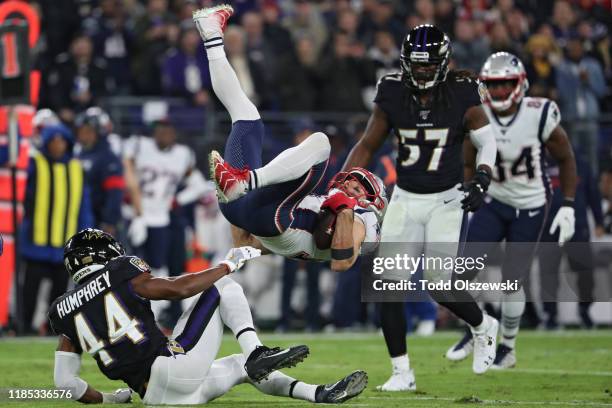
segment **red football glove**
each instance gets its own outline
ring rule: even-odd
[[[346,208],[353,209],[358,204],[357,200],[353,198],[348,196],[343,192],[338,192],[327,198],[322,204],[320,208],[329,210],[333,213],[337,215],[340,211]]]

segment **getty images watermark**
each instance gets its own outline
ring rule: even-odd
[[[465,279],[443,279],[435,281],[420,279],[414,281],[410,279],[418,270],[453,271],[458,275],[462,275],[467,271],[484,269],[487,254],[478,257],[448,256],[426,256],[422,253],[419,257],[414,257],[407,254],[396,254],[395,256],[389,257],[378,256],[373,258],[372,272],[381,277],[372,281],[372,288],[376,291],[406,291],[429,290],[460,290],[479,291],[483,290],[498,291],[517,291],[520,287],[520,280],[508,280],[500,282],[486,282],[472,281]],[[383,280],[384,274],[389,271],[395,277],[402,274],[406,279],[395,279]]]

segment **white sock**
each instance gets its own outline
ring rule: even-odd
[[[306,401],[315,402],[315,396],[318,385],[308,384],[297,380],[279,371],[272,372],[267,379],[257,383],[252,383],[252,385],[262,392],[269,395],[289,397]]]
[[[294,398],[308,401],[315,402],[316,392],[318,385],[308,384],[300,381],[295,384],[293,389],[292,396]]]
[[[257,346],[261,346],[262,344],[257,334],[254,330],[243,331],[237,339],[245,358],[248,358],[253,351],[254,351]]]
[[[242,89],[235,72],[226,57],[225,52],[221,45],[206,49],[209,62],[209,67],[212,85],[215,93],[229,113],[233,123],[239,120],[256,120],[261,118],[255,106],[248,98]]]
[[[516,337],[519,331],[521,317],[525,309],[525,295],[522,287],[519,291],[510,293],[505,293],[502,298],[501,311],[502,315],[501,322],[501,343],[512,349],[515,348]]]
[[[226,276],[217,281],[215,284],[220,294],[220,302],[219,307],[221,319],[226,326],[232,330],[238,341],[245,358],[248,358],[251,353],[257,346],[262,344],[255,331],[250,308],[241,286],[230,278]]]
[[[326,135],[320,132],[315,132],[297,146],[284,150],[270,162],[263,167],[255,170],[256,176],[250,178],[256,180],[256,188],[280,183],[297,179],[309,171],[311,167],[328,159],[331,149],[329,141]]]
[[[409,371],[410,367],[409,358],[407,354],[404,355],[396,357],[392,357],[391,360],[392,366],[394,371]]]

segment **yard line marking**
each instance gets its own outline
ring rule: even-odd
[[[526,368],[515,368],[508,370],[502,370],[498,372],[512,372],[542,374],[572,375],[595,376],[612,377],[612,372],[608,371],[588,371],[572,370],[550,369]]]
[[[612,407],[612,403],[602,403],[587,401],[582,401],[578,400],[565,402],[559,401],[531,401],[509,400],[481,400],[483,404],[500,405],[536,405],[575,406],[611,407]],[[361,398],[376,399],[399,400],[413,400],[436,401],[434,400],[443,401],[448,401],[459,402],[460,398],[436,397],[431,397],[417,396],[413,397],[391,396],[382,396],[378,397],[370,396],[364,396]]]

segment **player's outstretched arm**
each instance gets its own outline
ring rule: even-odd
[[[56,388],[69,391],[72,398],[80,402],[89,404],[94,403],[126,403],[131,401],[131,391],[128,389],[120,389],[112,393],[103,393],[93,388],[78,376],[81,365],[81,356],[76,348],[67,337],[61,335],[55,356],[54,381]]]
[[[361,167],[366,168],[369,164],[374,153],[381,147],[388,135],[390,128],[386,113],[375,103],[373,111],[368,121],[365,133],[352,149],[347,158],[343,166],[343,171],[352,167]]]
[[[336,219],[336,225],[331,246],[331,269],[340,272],[347,270],[354,264],[359,254],[361,245],[365,238],[365,226],[360,220],[355,218],[353,210],[348,208],[340,211]]]
[[[255,248],[249,247],[231,248],[224,261],[217,266],[200,272],[188,274],[177,277],[154,277],[150,274],[146,273],[142,273],[131,280],[132,287],[137,294],[142,297],[151,300],[176,300],[188,298],[202,292],[210,287],[218,280],[224,276],[242,267],[247,260],[257,257],[261,255],[261,251]]]

